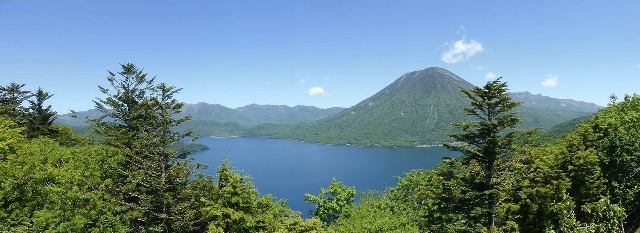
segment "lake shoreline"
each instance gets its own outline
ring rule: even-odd
[[[316,142],[306,141],[297,139],[289,138],[283,138],[263,136],[206,136],[212,138],[260,138],[278,140],[287,140],[306,143],[316,144],[320,145],[337,146],[346,146],[366,148],[421,148],[440,147],[444,147],[444,143],[425,144],[414,146],[391,146],[371,145],[371,146],[352,144],[336,144]]]
[[[386,188],[395,186],[397,181],[396,177],[402,177],[408,172],[413,170],[430,169],[441,163],[443,157],[456,157],[460,154],[441,147],[365,147],[312,143],[288,139],[276,139],[264,137],[201,137],[195,142],[208,146],[210,150],[192,153],[196,162],[209,165],[202,173],[216,177],[216,169],[225,157],[235,169],[250,176],[261,194],[271,194],[280,199],[286,199],[291,208],[304,214],[313,209],[313,205],[304,202],[304,193],[317,194],[322,187],[328,187],[333,177],[351,187],[356,187],[359,191],[372,190],[382,191]]]

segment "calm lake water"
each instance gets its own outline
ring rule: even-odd
[[[314,206],[304,202],[304,193],[318,194],[321,187],[328,187],[333,177],[351,187],[356,187],[358,191],[371,190],[380,190],[397,184],[395,177],[415,169],[429,169],[440,163],[443,157],[455,157],[459,154],[440,147],[418,148],[381,148],[323,145],[286,140],[259,138],[222,138],[204,137],[197,140],[197,143],[207,145],[211,150],[197,152],[192,154],[198,162],[211,165],[204,173],[215,177],[215,171],[220,164],[225,154],[235,169],[253,177],[255,185],[261,194],[272,194],[281,199],[286,199],[293,210],[302,212],[304,217]]]

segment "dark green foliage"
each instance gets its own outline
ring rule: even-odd
[[[39,87],[38,90],[33,94],[34,100],[29,99],[30,106],[28,107],[28,111],[25,116],[26,120],[26,124],[28,132],[28,137],[33,138],[41,136],[50,136],[56,133],[53,127],[53,123],[56,118],[56,112],[51,110],[51,105],[45,107],[45,101],[54,96],[44,91]]]
[[[514,109],[523,103],[513,101],[507,93],[507,84],[499,79],[488,82],[484,87],[476,87],[470,90],[462,89],[463,93],[471,100],[471,106],[463,108],[464,112],[475,120],[462,123],[454,123],[453,126],[460,129],[462,133],[449,135],[458,143],[444,145],[449,149],[462,152],[463,169],[469,172],[471,176],[464,182],[470,187],[478,201],[477,211],[486,216],[479,223],[488,230],[493,231],[496,225],[508,224],[506,222],[496,223],[502,216],[498,216],[497,208],[504,196],[501,192],[502,186],[508,186],[511,179],[508,175],[510,167],[514,162],[515,157],[510,156],[515,150],[515,142],[520,133],[514,130],[521,121],[516,115]]]
[[[167,150],[172,151],[184,151],[188,153],[207,150],[210,148],[205,145],[194,143],[176,142],[168,147]]]
[[[57,126],[64,129],[73,131],[69,134],[73,134],[78,137],[82,140],[89,141],[96,141],[100,142],[105,141],[103,137],[95,133],[91,126],[70,126],[72,127],[64,126]],[[201,144],[193,143],[189,141],[184,142],[180,141],[169,146],[166,150],[183,151],[187,153],[206,150],[210,149],[206,146]],[[183,133],[184,132],[188,132],[188,129],[184,129]],[[175,128],[177,129],[183,128],[179,126]]]
[[[573,137],[576,142],[582,144],[581,150],[593,153],[600,168],[607,191],[611,198],[611,202],[624,208],[627,217],[624,221],[626,230],[637,230],[640,226],[640,145],[639,141],[640,135],[640,95],[625,96],[622,102],[614,103],[594,116],[592,120],[580,126]]]
[[[308,126],[309,123],[288,124],[286,125],[277,124],[269,123],[265,123],[248,129],[244,132],[244,136],[253,137],[283,138],[282,139],[288,138],[292,138],[291,133]],[[328,144],[331,144],[329,140]]]
[[[26,85],[22,84],[11,83],[5,87],[0,87],[0,117],[3,117],[20,126],[25,128],[24,132],[27,138],[47,137],[62,140],[61,143],[77,143],[77,141],[73,142],[69,141],[71,139],[64,128],[59,127],[52,125],[56,118],[56,112],[51,110],[51,106],[45,106],[45,102],[54,95],[44,92],[41,87],[34,93],[21,89]],[[25,107],[25,102],[29,103],[28,107]]]
[[[31,96],[30,91],[23,90],[24,84],[11,83],[6,86],[0,86],[0,116],[7,118],[21,126],[25,126],[24,117],[27,111],[23,105],[24,101],[28,100]]]
[[[92,143],[92,141],[77,134],[71,127],[58,125],[54,125],[52,128],[54,135],[47,136],[60,144],[60,145],[73,147],[74,146],[88,145]]]
[[[104,137],[96,133],[92,126],[67,126],[70,128],[77,134],[82,137],[88,139],[96,141],[103,141]]]
[[[101,92],[107,96],[105,99],[98,99],[94,101],[98,110],[102,112],[103,117],[88,120],[94,127],[95,132],[104,138],[104,143],[121,150],[125,159],[121,164],[119,169],[120,175],[115,181],[117,185],[116,194],[121,198],[123,206],[126,206],[126,217],[131,220],[131,228],[137,231],[172,231],[177,230],[173,220],[180,218],[179,213],[183,211],[180,207],[186,207],[179,203],[181,190],[185,190],[189,178],[195,171],[189,160],[185,160],[186,152],[166,149],[172,145],[184,138],[191,136],[190,132],[178,133],[171,130],[188,119],[188,117],[174,119],[175,114],[179,113],[183,104],[174,99],[174,95],[181,90],[163,83],[155,84],[155,78],[150,78],[133,64],[121,64],[122,71],[115,73],[109,71],[108,80],[112,89],[100,87]]]
[[[581,112],[566,110],[559,110],[536,108],[527,107],[519,106],[514,111],[518,113],[518,117],[522,120],[520,124],[515,128],[519,130],[538,129],[549,129],[559,124],[569,121],[573,119],[592,115],[594,113],[588,112]]]
[[[530,152],[530,159],[526,166],[532,171],[529,176],[525,176],[519,186],[520,217],[518,223],[525,232],[538,232],[551,229],[562,232],[578,230],[582,232],[623,232],[635,232],[638,228],[638,216],[637,212],[638,200],[638,156],[640,149],[638,142],[640,99],[635,95],[626,97],[623,102],[612,104],[580,124],[574,131],[562,138]]]
[[[587,116],[579,117],[566,122],[561,123],[552,127],[552,128],[548,129],[541,133],[539,140],[539,143],[551,142],[562,138],[566,135],[572,133],[577,129],[579,125],[591,119],[592,115]]]
[[[175,128],[176,131],[181,132],[186,132],[191,131],[195,134],[206,136],[228,137],[235,136],[242,136],[247,129],[246,127],[234,122],[222,123],[212,120],[193,120],[193,119],[183,123]]]
[[[462,169],[462,165],[458,160],[450,159],[445,159],[442,165],[438,166],[431,170],[419,170],[406,173],[404,178],[398,178],[398,185],[390,189],[388,193],[389,198],[397,203],[397,208],[403,212],[408,214],[412,221],[416,223],[420,230],[424,232],[470,232],[474,230],[474,220],[478,218],[477,214],[472,212],[475,201],[471,195],[471,189],[463,182],[468,179],[469,174]]]
[[[355,201],[356,189],[352,187],[345,186],[342,182],[338,182],[334,177],[328,189],[321,188],[318,196],[307,193],[305,193],[305,202],[315,204],[315,209],[309,212],[310,215],[318,218],[325,224],[330,224],[342,217],[349,217],[345,216],[350,208],[354,205]]]

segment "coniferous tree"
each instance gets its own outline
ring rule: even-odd
[[[121,149],[126,160],[121,164],[117,192],[127,210],[126,214],[130,220],[132,231],[145,231],[168,232],[180,230],[174,228],[174,221],[183,210],[177,207],[187,208],[189,206],[176,203],[179,193],[188,186],[189,178],[195,171],[189,160],[185,159],[187,152],[169,150],[168,147],[185,138],[191,136],[191,132],[179,133],[172,131],[174,127],[188,120],[190,117],[174,118],[175,114],[179,113],[184,104],[175,100],[174,95],[181,90],[163,83],[155,84],[155,78],[150,78],[133,64],[121,64],[122,71],[116,73],[109,71],[108,80],[112,88],[98,87],[107,98],[94,100],[96,108],[104,114],[101,118],[88,120],[94,127],[97,134],[103,136],[106,144]]]
[[[51,105],[44,107],[45,106],[44,102],[53,96],[40,88],[33,94],[34,100],[28,100],[30,105],[26,114],[26,126],[28,131],[27,133],[29,138],[34,138],[40,136],[50,136],[54,133],[53,124],[56,118],[56,112],[51,110]]]
[[[513,129],[522,121],[516,115],[514,109],[523,103],[515,102],[508,94],[507,84],[499,79],[488,82],[484,87],[476,87],[470,90],[460,89],[471,101],[471,106],[463,109],[466,114],[474,118],[474,121],[453,124],[453,126],[460,129],[461,133],[449,135],[458,143],[444,145],[449,149],[463,153],[463,163],[471,173],[471,178],[466,182],[479,197],[481,214],[481,224],[490,231],[496,227],[496,210],[500,197],[499,189],[502,182],[508,180],[507,174],[509,156],[514,150],[514,144],[520,133]]]
[[[0,86],[0,115],[1,115],[17,123],[21,126],[25,126],[24,117],[26,113],[26,108],[22,106],[23,102],[32,97],[29,91],[21,90],[26,84],[18,84],[13,82],[6,86]]]

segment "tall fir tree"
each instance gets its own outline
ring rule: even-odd
[[[29,99],[28,101],[30,104],[27,111],[26,116],[26,121],[27,133],[29,138],[33,138],[41,136],[50,136],[54,133],[53,122],[55,121],[57,113],[51,109],[51,105],[45,106],[44,102],[53,96],[40,88],[33,94],[34,100]]]
[[[172,145],[185,138],[192,136],[190,131],[185,133],[173,132],[172,128],[188,120],[190,117],[174,118],[181,110],[183,103],[177,101],[174,97],[181,89],[161,83],[156,85],[155,78],[150,78],[132,63],[121,64],[122,71],[116,73],[109,71],[108,79],[111,88],[99,87],[100,91],[108,97],[94,100],[96,109],[103,113],[102,117],[88,120],[94,127],[96,133],[104,137],[104,142],[121,150],[126,160],[120,165],[117,194],[122,198],[122,203],[126,208],[126,214],[130,220],[132,230],[144,232],[167,232],[178,231],[174,223],[184,208],[189,207],[178,202],[180,193],[188,186],[189,178],[196,171],[190,164],[190,160],[186,159],[187,152],[167,149]]]
[[[444,145],[451,150],[462,152],[463,163],[471,174],[470,178],[467,183],[479,198],[480,218],[480,224],[492,232],[496,227],[496,208],[500,201],[500,188],[501,183],[508,180],[508,169],[510,156],[515,150],[514,144],[521,133],[514,129],[522,120],[517,118],[514,109],[523,103],[515,102],[508,94],[507,83],[499,79],[487,82],[483,87],[476,87],[470,90],[460,89],[471,101],[470,106],[463,109],[464,113],[476,119],[475,120],[462,123],[454,123],[453,126],[461,130],[461,133],[449,134],[457,143]]]

